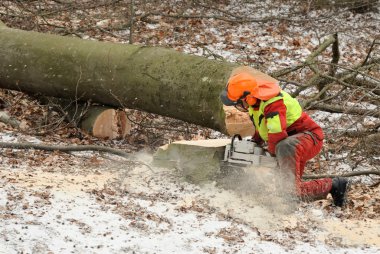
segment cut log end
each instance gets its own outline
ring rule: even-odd
[[[254,134],[255,130],[252,122],[247,112],[241,112],[233,107],[223,106],[223,109],[225,113],[225,122],[227,133],[232,136],[236,134],[240,134],[243,137],[247,136],[251,136]]]
[[[126,135],[130,133],[131,128],[131,124],[127,117],[126,113],[122,110],[118,110],[111,107],[98,105],[89,105],[82,103],[77,103],[67,99],[42,96],[39,99],[42,104],[52,105],[55,110],[59,112],[64,112],[68,121],[73,122],[80,128],[89,134],[99,138],[105,138],[112,139],[125,138]]]
[[[225,146],[230,143],[230,139],[214,139],[212,140],[182,141],[174,142],[161,147],[157,151],[154,155],[153,165],[156,166],[177,169],[182,176],[188,181],[199,184],[207,182],[215,178],[215,177],[220,171],[220,162],[224,156]]]
[[[125,112],[123,111],[112,109],[108,109],[103,111],[98,115],[96,117],[92,126],[91,134],[96,137],[114,139],[119,138],[123,138],[130,133],[131,128],[131,124],[127,117]]]

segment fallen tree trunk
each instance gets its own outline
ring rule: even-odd
[[[8,89],[19,90],[30,93],[39,93],[49,96],[65,98],[72,100],[88,100],[109,106],[133,108],[175,118],[219,130],[226,133],[225,116],[223,108],[219,98],[220,91],[224,88],[229,74],[236,64],[211,60],[202,57],[187,55],[170,49],[162,48],[99,42],[12,29],[2,25],[0,29],[0,87]]]

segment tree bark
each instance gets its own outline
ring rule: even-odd
[[[184,54],[171,49],[99,42],[19,30],[0,25],[0,87],[8,89],[19,90],[30,93],[41,93],[48,96],[67,98],[71,100],[87,100],[114,107],[122,107],[133,108],[179,119],[215,129],[226,133],[225,115],[222,104],[219,99],[219,93],[224,87],[231,70],[237,66],[236,64],[211,60],[201,57]]]

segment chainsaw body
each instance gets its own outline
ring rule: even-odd
[[[223,161],[228,164],[235,166],[245,167],[246,166],[253,166],[275,167],[277,164],[275,157],[273,157],[266,151],[260,146],[251,140],[243,139],[237,134],[231,139],[231,143],[226,145]]]

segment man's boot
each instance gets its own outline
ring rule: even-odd
[[[347,179],[341,177],[337,177],[332,179],[332,188],[330,192],[332,196],[334,204],[337,206],[341,207],[345,204],[346,200],[346,195],[347,191],[348,183]]]

